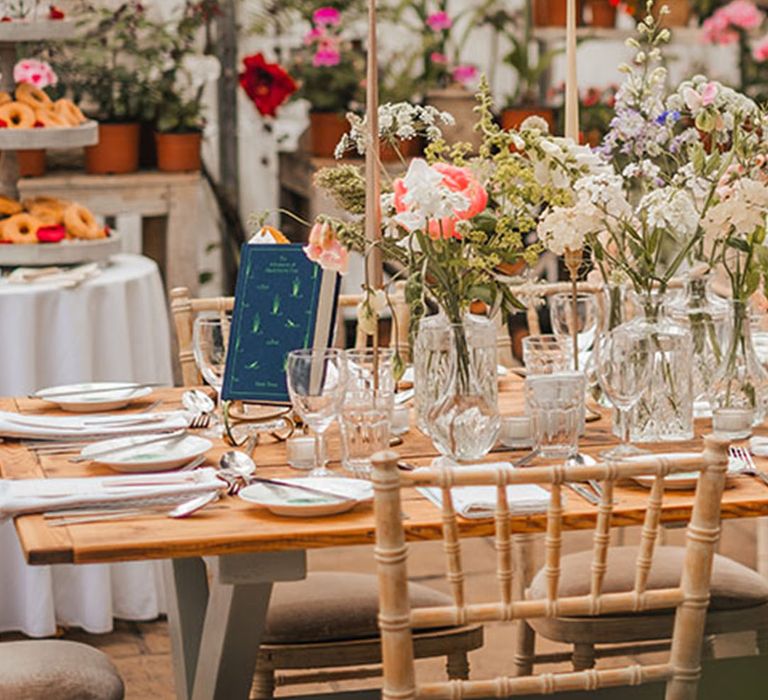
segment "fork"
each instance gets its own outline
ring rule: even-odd
[[[188,423],[188,427],[191,429],[201,429],[208,428],[210,424],[211,420],[211,413],[199,413],[192,416]]]
[[[729,457],[735,460],[739,463],[738,471],[745,474],[756,476],[762,480],[768,486],[768,474],[762,470],[758,469],[749,451],[743,447],[737,447],[731,446],[729,449]]]

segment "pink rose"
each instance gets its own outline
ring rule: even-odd
[[[452,20],[445,11],[440,11],[429,15],[426,20],[426,24],[435,32],[449,30],[452,25]]]
[[[448,57],[444,53],[436,52],[431,52],[430,59],[433,64],[442,65],[446,65],[448,62]]]
[[[341,13],[336,9],[332,7],[320,7],[313,13],[312,22],[317,25],[334,26],[339,26],[341,19]]]
[[[473,80],[477,77],[478,71],[477,67],[473,65],[458,65],[452,71],[452,77],[455,82],[462,83],[467,83]]]
[[[331,226],[326,222],[322,223],[316,222],[310,232],[308,243],[303,249],[308,259],[319,264],[323,269],[334,270],[343,275],[348,272],[348,250],[341,244]]]
[[[43,88],[56,85],[59,82],[56,74],[48,63],[34,59],[24,59],[15,65],[13,74],[15,83],[29,83],[39,88]]]
[[[755,44],[752,51],[752,55],[755,61],[759,62],[763,62],[768,60],[768,34]]]

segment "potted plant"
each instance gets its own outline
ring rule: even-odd
[[[206,85],[217,80],[220,74],[220,63],[216,57],[203,54],[198,47],[199,34],[206,16],[200,4],[187,2],[178,21],[158,28],[156,36],[156,45],[163,46],[167,59],[161,71],[157,72],[147,86],[148,101],[153,117],[158,170],[165,172],[199,171],[201,165],[200,151],[205,120],[203,112],[203,98]]]
[[[565,27],[567,19],[567,0],[526,0],[525,4],[531,13],[532,19],[534,26],[541,27],[556,26]],[[577,20],[577,24],[581,24],[582,8],[582,0],[576,0]]]
[[[616,23],[617,9],[619,4],[619,0],[585,0],[585,19],[587,24],[593,27],[604,28],[614,28]]]
[[[343,36],[341,11],[329,6],[317,8],[312,15],[311,28],[304,37],[303,46],[292,54],[290,73],[297,79],[299,89],[295,96],[308,100],[310,107],[310,146],[312,154],[319,157],[331,157],[337,144],[347,129],[346,115],[362,98],[361,86],[365,73],[365,55],[361,42],[351,40]]]
[[[75,101],[83,105],[87,114],[99,121],[99,144],[86,148],[86,171],[93,174],[112,174],[133,172],[138,169],[140,121],[148,115],[147,87],[153,66],[162,65],[164,48],[153,41],[157,33],[157,25],[146,16],[144,6],[137,0],[128,0],[116,9],[88,6],[82,22],[83,32],[77,39],[67,43],[54,57],[54,63],[62,81],[72,91]]]

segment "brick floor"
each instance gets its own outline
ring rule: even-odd
[[[75,629],[62,630],[62,637],[86,643],[102,650],[112,658],[125,680],[128,700],[173,700],[174,694],[170,647],[166,620],[160,619],[152,622],[116,621],[114,632],[104,635],[91,635]],[[469,573],[467,586],[473,600],[492,600],[496,594],[495,557],[492,542],[485,540],[475,541],[472,547],[464,547],[465,565]],[[489,677],[501,673],[508,663],[514,640],[512,631],[508,625],[487,625],[485,646],[470,655],[473,677]],[[311,551],[309,555],[309,565],[312,569],[371,571],[375,569],[369,547]],[[442,590],[447,588],[442,577],[443,555],[440,543],[419,543],[412,547],[410,570],[413,578]],[[754,567],[755,551],[754,521],[725,522],[721,552]],[[277,696],[287,696],[300,692],[326,692],[343,688],[376,687],[376,680],[295,686],[278,689]],[[754,638],[749,634],[722,636],[717,641],[717,656],[735,656],[748,654]],[[443,678],[443,660],[428,660],[420,663],[422,677]],[[565,543],[566,550],[574,551],[589,545],[589,539],[582,533],[568,533]],[[537,652],[564,651],[564,647],[538,639]],[[681,543],[685,533],[681,530],[669,531],[668,538],[669,543]],[[0,641],[24,638],[17,634],[0,634]],[[617,658],[600,662],[604,665],[624,663],[627,658]],[[629,531],[627,541],[637,540],[637,532]]]

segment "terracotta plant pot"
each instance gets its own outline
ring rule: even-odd
[[[16,151],[19,170],[20,177],[39,177],[45,175],[46,171],[46,151],[43,149],[33,149],[31,150],[20,150]]]
[[[567,18],[567,4],[566,0],[532,0],[532,18],[534,26],[545,27],[554,26],[565,27]],[[577,0],[576,4],[577,18],[577,25],[581,24],[582,10],[582,0]]]
[[[121,174],[134,172],[138,170],[139,160],[139,145],[140,125],[136,123],[101,123],[99,127],[99,143],[95,146],[86,147],[85,151],[86,159],[86,171],[91,174]]]
[[[545,106],[537,107],[516,107],[503,110],[501,116],[501,125],[504,130],[509,130],[518,129],[527,118],[533,116],[538,116],[545,120],[549,126],[550,133],[555,134],[556,122],[554,110]]]
[[[202,132],[191,132],[189,133],[155,133],[155,139],[157,150],[157,168],[163,172],[187,172],[201,170],[201,150]]]
[[[334,151],[342,136],[348,131],[349,125],[344,116],[334,112],[310,112],[310,147],[312,155],[317,157],[330,158],[334,156]]]
[[[422,150],[422,144],[419,138],[398,141],[397,148],[404,159],[409,159],[420,156]],[[399,160],[398,152],[389,144],[381,144],[380,149],[380,159],[384,162],[394,162]]]
[[[586,0],[585,11],[585,20],[591,27],[606,28],[611,29],[615,27],[617,14],[617,7],[608,0]]]
[[[663,3],[655,3],[652,11],[653,15],[656,20],[662,19],[663,25],[667,27],[683,27],[689,25],[693,12],[692,4],[690,0],[673,0]],[[665,5],[669,8],[669,13],[662,18],[660,16],[660,8]],[[643,17],[638,17],[639,21]]]

